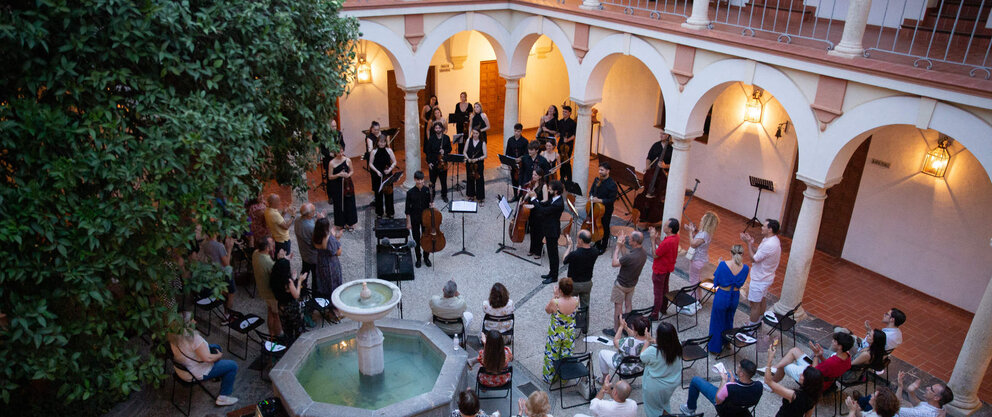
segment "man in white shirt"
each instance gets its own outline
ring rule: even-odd
[[[780,225],[778,221],[773,219],[766,219],[761,228],[763,238],[756,251],[753,245],[754,241],[753,237],[745,232],[741,232],[741,240],[745,242],[748,253],[753,262],[750,272],[750,281],[747,297],[750,309],[750,324],[760,323],[762,315],[766,310],[765,294],[774,282],[776,271],[779,265],[781,254],[781,244],[778,236]]]
[[[920,380],[918,379],[910,384],[907,388],[904,382],[906,372],[900,371],[898,375],[898,388],[896,392],[896,397],[902,399],[904,390],[907,394],[912,407],[901,407],[898,412],[898,417],[936,417],[940,412],[942,407],[953,400],[953,394],[950,388],[946,385],[942,383],[936,383],[929,386],[924,390],[923,397],[925,401],[920,401],[915,394],[920,385]]]
[[[631,391],[630,385],[626,382],[621,380],[613,384],[606,380],[595,398],[590,402],[590,411],[593,417],[637,417],[637,402],[628,398]],[[611,400],[604,399],[605,394],[610,394]],[[576,414],[575,417],[590,417],[583,414]]]
[[[467,332],[473,318],[473,314],[467,311],[466,303],[458,291],[457,284],[450,279],[443,288],[443,295],[435,295],[428,301],[433,315],[440,318],[452,320],[462,318],[463,322],[462,326],[439,323],[438,327],[450,336],[455,334],[462,333],[463,329]]]
[[[881,329],[886,335],[886,350],[892,350],[899,346],[903,340],[902,333],[899,328],[906,320],[906,314],[897,308],[892,308],[883,314],[882,322],[885,326]],[[867,319],[865,322],[866,331],[871,332],[873,328]],[[861,348],[867,348],[868,344],[866,340],[861,339]]]

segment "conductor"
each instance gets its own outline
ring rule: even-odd
[[[553,181],[550,186],[551,197],[548,201],[542,202],[537,199],[535,190],[529,191],[527,197],[534,206],[531,210],[532,227],[540,227],[546,241],[550,268],[549,274],[542,275],[544,285],[557,282],[559,270],[558,238],[561,233],[560,218],[564,210],[564,203],[561,197],[564,190],[563,184],[559,181]]]

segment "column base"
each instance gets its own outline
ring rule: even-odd
[[[695,30],[705,30],[709,29],[711,22],[703,20],[704,21],[693,21],[690,19],[685,22],[681,24],[681,27],[688,29]]]
[[[774,304],[772,309],[776,314],[784,315],[790,311],[794,306],[787,306],[783,305],[781,301]],[[793,315],[796,321],[802,320],[806,318],[807,314],[804,309],[800,306]]]
[[[966,404],[959,404],[956,399],[942,408],[946,411],[948,416],[968,416],[974,413],[980,409],[982,404],[978,400],[974,405]]]
[[[829,55],[847,58],[863,57],[864,49],[858,46],[847,46],[842,44],[838,44],[835,48],[827,52]]]
[[[582,9],[589,10],[602,10],[603,8],[602,4],[598,1],[594,1],[584,0],[583,3],[578,6]]]

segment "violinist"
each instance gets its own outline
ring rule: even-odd
[[[429,258],[429,253],[422,253],[420,242],[423,230],[422,219],[423,211],[434,206],[431,191],[426,185],[423,172],[419,170],[414,174],[415,186],[408,190],[406,195],[405,212],[407,229],[411,232],[415,245],[416,262],[415,267],[420,269],[422,262],[431,268],[432,264]]]
[[[550,193],[548,181],[545,171],[541,168],[537,168],[532,173],[531,180],[523,186],[525,194],[532,192],[538,201],[547,201],[549,197]],[[542,243],[544,236],[543,230],[538,221],[540,221],[531,214],[528,222],[528,226],[530,235],[530,247],[528,255],[537,260],[541,258],[543,250]]]
[[[443,128],[442,132],[446,134],[448,127],[448,121],[443,115],[440,107],[435,107],[433,115],[431,119],[431,129],[433,129],[433,122],[441,122]]]
[[[380,187],[383,181],[396,170],[397,161],[391,148],[387,147],[387,138],[380,134],[377,139],[377,147],[370,152],[370,168],[372,184],[372,189],[375,194],[374,205],[377,218],[381,218],[384,214],[391,219],[395,214],[394,201],[392,192],[380,191]]]
[[[547,247],[550,266],[549,273],[541,276],[543,285],[557,282],[559,269],[558,248],[558,237],[561,233],[560,218],[564,210],[564,202],[562,196],[564,188],[560,181],[553,181],[550,186],[550,198],[545,201],[539,201],[534,190],[528,192],[527,197],[534,206],[531,212],[531,216],[542,230]]]
[[[433,190],[438,179],[440,178],[442,198],[444,202],[448,202],[446,177],[447,173],[447,167],[443,160],[444,156],[451,153],[452,145],[449,137],[443,133],[444,125],[441,121],[435,121],[432,125],[432,131],[427,141],[424,149],[425,155],[425,159],[428,165],[429,171],[430,188]],[[435,198],[432,191],[431,201]]]
[[[658,165],[663,169],[663,173],[667,174],[671,161],[673,149],[671,136],[663,131],[661,131],[659,140],[652,145],[646,157],[645,169],[645,173],[648,172],[651,167],[651,162],[657,160]],[[660,156],[662,159],[658,160]]]
[[[366,150],[362,158],[364,160],[370,165],[371,163],[370,154],[375,148],[379,138],[383,134],[381,133],[380,124],[376,121],[372,121],[365,138],[365,148]]]
[[[537,134],[536,135],[537,137],[542,143],[549,138],[553,138],[558,134],[559,126],[559,122],[558,118],[559,114],[557,107],[552,104],[547,110],[545,115],[542,116]]]
[[[603,238],[596,243],[596,248],[599,249],[600,254],[604,253],[609,242],[610,236],[610,223],[614,209],[614,203],[618,195],[618,187],[616,181],[610,177],[610,166],[608,162],[604,161],[599,164],[598,176],[594,182],[589,192],[589,200],[594,203],[602,203],[605,207],[605,211],[602,218]]]
[[[520,165],[524,156],[526,155],[529,142],[526,138],[522,136],[522,124],[515,123],[513,136],[507,139],[505,148],[506,156],[513,158],[518,162],[514,170],[515,175],[511,175],[511,182],[514,187],[520,187],[521,180],[527,181],[528,177],[520,177]]]
[[[571,107],[566,105],[562,107],[562,112],[563,118],[558,122],[559,128],[558,132],[560,137],[558,144],[558,152],[562,162],[560,170],[560,174],[562,182],[572,181],[572,166],[570,160],[574,151],[575,138],[577,126],[576,121],[571,118]]]
[[[471,130],[471,138],[466,145],[465,149],[467,182],[466,197],[467,195],[470,201],[478,201],[480,206],[484,207],[485,197],[484,162],[487,155],[486,143],[480,139],[480,132],[477,130]]]
[[[422,137],[422,145],[425,143],[432,129],[432,124],[434,116],[434,110],[439,108],[438,100],[436,95],[431,95],[428,102],[422,109],[420,115],[420,122]]]
[[[471,129],[479,131],[479,139],[483,142],[487,142],[487,131],[491,128],[491,124],[487,116],[482,107],[481,103],[477,102],[474,105],[474,111],[472,116]]]
[[[541,144],[536,140],[527,144],[527,154],[521,158],[519,179],[529,179],[535,170],[539,168],[545,173],[549,171],[551,167],[547,160],[539,155]]]
[[[560,163],[560,159],[559,154],[555,147],[555,139],[548,139],[544,144],[544,149],[541,153],[540,156],[544,158],[552,168],[549,173],[552,179],[556,179],[559,171],[561,167],[555,165]]]
[[[452,121],[456,126],[456,133],[463,135],[459,138],[455,138],[458,145],[458,153],[460,154],[464,153],[464,150],[466,138],[469,134],[466,130],[466,122],[470,120],[473,112],[473,105],[467,102],[467,96],[466,92],[460,92],[460,100],[456,105],[456,107],[453,113],[454,117]]]

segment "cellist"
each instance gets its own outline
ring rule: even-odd
[[[614,204],[618,194],[618,187],[616,182],[610,176],[610,166],[608,162],[604,161],[599,164],[598,176],[594,182],[589,192],[589,200],[594,203],[602,203],[605,208],[604,214],[602,218],[603,238],[596,242],[596,247],[599,251],[601,255],[604,253],[608,245],[610,237],[610,223],[614,209]]]
[[[422,248],[420,243],[423,230],[422,219],[423,211],[434,206],[431,194],[431,190],[426,186],[423,172],[419,170],[414,173],[415,186],[407,191],[405,205],[406,225],[411,234],[415,244],[414,248],[416,256],[415,268],[421,268],[422,262],[431,268],[432,264],[429,258],[429,253],[422,253]]]
[[[449,137],[442,132],[445,126],[441,121],[433,121],[431,132],[424,149],[425,155],[425,159],[428,164],[430,187],[433,191],[435,187],[436,182],[440,177],[442,198],[443,202],[448,202],[447,189],[447,167],[443,160],[444,156],[451,153],[452,149],[452,145]],[[436,197],[432,191],[431,202]]]

